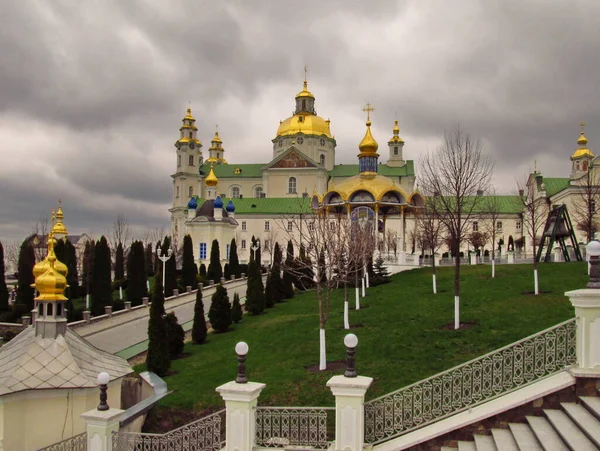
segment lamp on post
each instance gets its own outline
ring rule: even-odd
[[[355,349],[358,343],[358,339],[356,335],[352,334],[347,334],[344,338],[344,343],[347,348],[347,364],[344,376],[350,378],[357,377],[357,373],[355,367]]]
[[[257,261],[258,254],[257,253],[259,249],[260,251],[260,241],[261,240],[257,239],[255,244],[251,247],[251,249],[254,253],[254,258],[257,263],[259,266],[260,268],[260,262]]]
[[[594,240],[588,243],[586,247],[587,254],[589,255],[590,271],[590,280],[588,284],[587,283],[587,288],[592,288],[596,289],[600,288],[600,271],[598,267],[600,260],[600,241]]]
[[[163,264],[162,267],[162,279],[163,293],[165,289],[165,265],[166,261],[170,259],[172,255],[172,251],[173,252],[171,248],[168,249],[167,254],[166,256],[161,254],[161,250],[159,246],[157,244],[156,251],[157,257],[160,259]]]
[[[246,376],[245,365],[246,356],[248,352],[249,348],[248,344],[244,342],[238,342],[235,347],[235,351],[238,357],[238,371],[237,376],[235,382],[241,384],[245,384],[249,382]]]
[[[99,386],[100,390],[100,403],[97,408],[97,410],[102,411],[106,411],[110,409],[109,405],[107,403],[107,386],[110,380],[110,375],[106,372],[100,372],[97,377],[97,382]]]

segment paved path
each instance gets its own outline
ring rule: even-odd
[[[74,329],[79,334],[96,347],[111,353],[116,353],[146,340],[147,336],[149,309],[143,307],[104,320]],[[166,313],[175,312],[180,325],[193,320],[196,291],[176,298],[170,298],[164,302]],[[246,279],[230,281],[225,284],[231,302],[236,291],[241,298],[245,297],[246,290]],[[211,297],[215,290],[215,286],[204,288],[203,293],[204,311],[208,313],[211,301]]]

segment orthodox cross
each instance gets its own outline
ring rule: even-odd
[[[581,128],[581,132],[584,133],[584,129],[586,124],[585,122],[581,122],[580,124]]]
[[[304,71],[305,75],[304,80],[306,83],[307,79],[307,73],[308,69],[306,63],[304,66]]]
[[[362,110],[362,111],[367,113],[367,121],[370,121],[370,112],[373,111],[374,111],[374,109],[370,103],[367,103],[365,107]]]

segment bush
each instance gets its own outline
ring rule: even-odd
[[[217,333],[227,332],[232,323],[231,314],[231,306],[226,289],[222,284],[218,284],[216,290],[211,299],[211,306],[209,310],[209,320],[213,329]]]
[[[243,315],[240,300],[239,294],[236,292],[234,295],[233,305],[232,306],[231,313],[232,317],[232,321],[237,324],[238,323],[242,320]]]
[[[449,258],[449,254],[448,252],[444,252],[442,255],[443,260],[444,259],[448,259]]]
[[[486,249],[484,252],[484,257],[489,257],[490,252],[488,252],[490,251]]]
[[[194,313],[192,333],[192,340],[194,344],[201,344],[205,342],[207,334],[207,327],[206,323],[204,310],[203,295],[202,290],[198,289],[196,295],[196,300],[194,308]]]
[[[183,352],[185,340],[185,332],[182,326],[178,323],[178,319],[173,311],[165,316],[166,328],[168,342],[169,354],[171,359],[179,357]]]

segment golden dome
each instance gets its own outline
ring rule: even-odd
[[[61,205],[61,201],[59,199],[59,205],[58,210],[56,214],[56,223],[53,225],[52,230],[52,234],[55,235],[65,235],[65,237],[68,233],[66,228],[63,222],[64,216]]]
[[[34,265],[33,271],[34,279],[36,279],[47,271],[50,265],[49,258],[51,255],[55,260],[54,265],[54,269],[61,275],[66,278],[68,273],[68,269],[66,265],[57,259],[54,251],[54,247],[57,241],[51,233],[49,237],[48,248],[48,253],[45,259],[41,261]]]
[[[215,135],[212,140],[211,142],[213,145],[213,147],[210,148],[216,148],[216,146],[214,146],[215,143],[222,143],[221,139],[219,137],[218,131],[219,130],[215,131]]]
[[[403,141],[402,138],[399,137],[399,134],[400,130],[398,124],[398,120],[395,120],[394,123],[393,131],[393,135],[389,142],[390,143],[404,143],[404,139]]]
[[[585,156],[595,157],[591,151],[587,146],[588,141],[584,134],[584,130],[585,124],[583,121],[580,125],[582,129],[579,139],[577,141],[579,147],[573,154],[571,158],[573,159]]]
[[[319,136],[324,135],[329,138],[333,138],[330,131],[330,123],[318,116],[305,113],[300,113],[286,119],[279,124],[276,137],[294,135],[301,132],[308,135],[315,135]]]
[[[66,278],[55,269],[56,257],[53,252],[47,257],[48,267],[46,271],[35,279],[35,288],[39,291],[39,295],[34,299],[37,301],[64,301],[68,299],[63,294],[67,286]]]
[[[205,180],[205,184],[210,187],[214,187],[218,185],[218,179],[215,174],[214,171],[213,165],[211,164],[210,172],[209,173]]]
[[[358,191],[366,191],[370,193],[376,201],[380,201],[381,199],[386,193],[391,191],[399,193],[406,199],[408,195],[396,186],[393,180],[387,177],[377,174],[372,177],[363,177],[359,174],[349,178],[337,184],[331,188],[329,192],[338,192],[344,201],[346,201],[350,198],[352,194]]]
[[[378,156],[377,152],[378,148],[378,144],[373,137],[371,133],[371,123],[368,119],[366,123],[367,129],[365,135],[359,145],[360,155],[358,156]]]
[[[314,95],[307,89],[307,82],[308,81],[304,80],[303,85],[303,90],[297,94],[295,98],[297,99],[302,98],[308,98],[315,99]]]
[[[189,108],[188,107],[187,112],[183,119],[184,121],[186,120],[195,121],[194,117],[191,114],[191,108]]]

